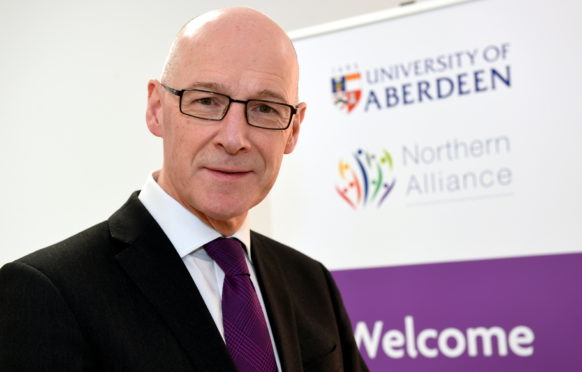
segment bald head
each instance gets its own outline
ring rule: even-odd
[[[297,91],[298,70],[297,57],[293,46],[284,30],[266,15],[253,9],[241,7],[236,7],[217,10],[206,13],[195,18],[182,27],[173,43],[162,72],[162,82],[172,85],[180,85],[178,80],[190,69],[196,69],[199,62],[211,62],[216,61],[218,65],[223,62],[232,63],[242,69],[261,69],[264,63],[275,60],[285,68],[295,87],[295,96]],[[213,60],[199,61],[202,55]]]

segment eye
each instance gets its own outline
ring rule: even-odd
[[[183,105],[186,107],[196,109],[205,109],[222,107],[229,102],[223,96],[210,92],[195,90],[190,91],[185,91],[183,98]]]
[[[277,112],[277,111],[274,107],[270,106],[267,104],[260,104],[259,106],[258,104],[257,110],[259,113],[268,114],[276,114]]]
[[[275,103],[266,102],[260,101],[250,101],[249,105],[249,109],[256,115],[269,116],[280,116],[283,111],[279,104]]]
[[[209,105],[213,105],[218,103],[216,99],[213,97],[200,97],[202,98],[195,99],[192,104]]]

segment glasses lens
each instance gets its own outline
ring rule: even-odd
[[[247,115],[249,124],[260,127],[275,129],[283,129],[288,126],[291,113],[291,108],[283,104],[257,100],[250,100],[247,105]]]
[[[224,96],[210,92],[192,90],[194,91],[184,91],[182,98],[181,105],[182,112],[194,116],[205,119],[217,120],[222,118],[225,111],[229,104],[229,99]]]

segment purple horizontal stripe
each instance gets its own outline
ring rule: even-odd
[[[376,357],[371,358],[367,349],[360,345],[360,350],[372,371],[437,371],[458,372],[503,371],[582,371],[582,254],[555,255],[366,269],[334,271],[333,275],[340,289],[354,327],[361,321],[360,328],[373,337],[374,326],[382,322]],[[500,343],[507,348],[507,355],[502,356],[496,337],[491,337],[492,355],[484,356],[483,338],[468,337],[468,330],[483,326],[487,331],[500,330],[506,336]],[[434,329],[437,337],[427,339],[426,347],[439,353],[435,358],[429,358],[418,351],[418,334],[427,329]],[[442,354],[454,350],[459,336],[466,344],[463,353],[456,357],[448,357]],[[530,343],[517,326],[527,326],[536,338]],[[409,315],[415,334],[407,338],[404,319]],[[475,356],[469,356],[467,344],[471,338],[477,351]],[[520,350],[533,351],[532,356],[519,356]],[[442,348],[438,348],[439,336],[448,344]],[[510,334],[513,330],[513,344],[517,353],[509,345]],[[403,354],[401,358],[390,357],[390,353]],[[382,347],[383,340],[387,343],[388,354]],[[456,329],[442,333],[447,327]],[[386,332],[391,331],[390,335],[384,340]],[[398,340],[399,332],[405,340]],[[428,331],[424,335],[435,336]]]

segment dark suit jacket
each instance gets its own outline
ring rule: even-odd
[[[139,201],[136,192],[121,209],[106,221],[53,246],[39,251],[4,266],[0,271],[0,371],[185,371],[224,372],[236,371],[224,343],[192,279],[179,256],[159,226]],[[290,248],[257,233],[251,233],[253,261],[264,299],[282,366],[284,371],[367,371],[352,336],[350,323],[330,274],[321,264]]]

